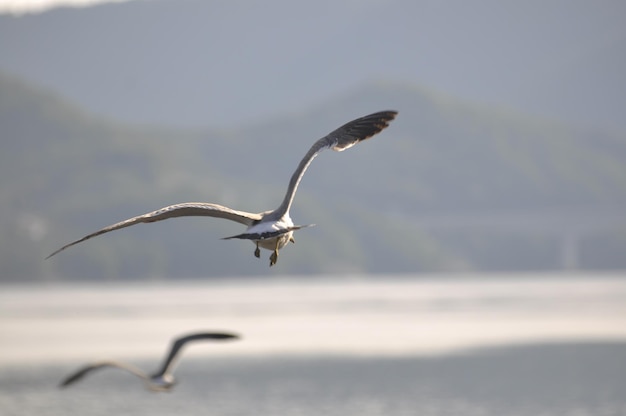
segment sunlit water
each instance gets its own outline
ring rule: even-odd
[[[10,286],[0,292],[0,415],[343,415],[626,415],[626,274],[587,274],[583,275],[523,275],[319,278],[201,280],[163,284]],[[62,391],[55,386],[64,376],[86,362],[104,358],[124,359],[150,371],[155,369],[171,337],[194,330],[224,330],[240,333],[243,340],[230,343],[197,343],[188,347],[177,372],[180,383],[173,392],[157,394],[146,391],[137,379],[119,371],[103,370]]]

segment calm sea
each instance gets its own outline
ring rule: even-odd
[[[310,277],[203,280],[169,283],[83,284],[4,286],[0,294],[0,415],[347,415],[363,416],[386,415],[626,415],[626,274],[589,273],[572,275],[556,274]],[[180,382],[171,393],[149,393],[136,378],[107,368],[64,390],[55,387],[65,375],[90,361],[106,358],[124,359],[150,372],[156,368],[172,336],[196,330],[222,330],[240,333],[243,340],[230,343],[198,343],[188,346],[176,374]]]

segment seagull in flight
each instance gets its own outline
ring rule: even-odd
[[[294,225],[289,213],[298,186],[306,170],[314,158],[323,150],[329,148],[336,151],[343,151],[366,139],[371,137],[385,129],[398,113],[394,111],[381,111],[351,121],[338,128],[315,142],[300,162],[290,179],[286,193],[280,205],[276,209],[259,213],[253,213],[236,210],[216,204],[203,202],[192,202],[175,204],[110,225],[62,247],[46,257],[49,258],[74,245],[99,235],[141,223],[150,223],[176,217],[191,216],[204,216],[222,218],[240,223],[248,227],[244,233],[222,239],[240,239],[251,240],[256,246],[254,253],[255,257],[260,258],[260,247],[272,251],[270,258],[270,267],[277,263],[278,253],[288,242],[295,242],[293,235],[294,231],[313,225]]]
[[[87,374],[99,369],[107,367],[112,367],[124,370],[138,377],[144,381],[148,389],[152,391],[169,391],[176,383],[173,373],[177,363],[176,359],[181,351],[182,347],[189,342],[201,340],[234,340],[239,339],[239,335],[228,333],[221,333],[194,333],[179,337],[171,344],[170,349],[161,367],[156,373],[149,375],[133,365],[117,361],[99,361],[85,366],[65,378],[59,385],[60,389],[66,387],[80,380]]]

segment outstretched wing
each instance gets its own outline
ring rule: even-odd
[[[220,205],[209,203],[192,202],[190,203],[181,203],[165,207],[155,211],[131,218],[106,227],[68,244],[55,251],[46,258],[47,259],[72,246],[96,236],[140,223],[150,223],[176,217],[191,216],[206,216],[227,219],[249,226],[254,222],[262,218],[260,214],[237,211]]]
[[[275,217],[279,218],[285,214],[289,209],[294,198],[299,183],[304,173],[314,158],[323,150],[327,148],[331,148],[336,151],[343,151],[366,139],[370,138],[387,127],[397,114],[397,111],[381,111],[354,120],[347,123],[315,142],[301,161],[290,179],[289,185],[283,201],[279,207],[274,212]]]
[[[115,367],[126,371],[136,376],[145,380],[149,380],[149,377],[142,371],[136,367],[125,363],[114,361],[101,361],[83,367],[77,371],[71,374],[62,381],[59,385],[59,387],[66,387],[81,379],[87,374],[99,369],[107,367]]]
[[[164,360],[162,365],[158,372],[152,376],[162,376],[167,373],[173,371],[177,361],[176,359],[179,354],[182,347],[189,342],[201,340],[234,340],[239,339],[239,335],[231,333],[212,332],[210,333],[194,333],[177,338],[172,344],[168,354]]]

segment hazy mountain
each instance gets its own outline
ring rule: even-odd
[[[228,130],[165,130],[116,123],[85,113],[56,94],[31,87],[18,79],[2,75],[0,79],[0,185],[1,279],[177,277],[282,273],[407,272],[430,270],[547,269],[568,266],[603,268],[626,267],[623,254],[626,244],[623,209],[626,204],[626,136],[579,129],[462,102],[415,86],[393,83],[366,84],[343,95],[332,97],[307,111]],[[193,218],[171,220],[149,226],[142,225],[90,240],[44,262],[43,258],[61,245],[108,224],[176,202],[211,201],[254,212],[277,206],[293,169],[314,140],[352,118],[386,108],[399,110],[399,117],[382,135],[342,153],[326,152],[316,159],[304,178],[292,212],[295,222],[319,224],[296,235],[297,243],[284,248],[277,266],[269,270],[267,258],[253,258],[253,244],[218,239],[241,231],[240,225],[218,220]]]
[[[176,126],[226,126],[278,116],[294,109],[301,111],[331,95],[355,88],[374,79],[390,79],[429,87],[471,101],[520,109],[524,112],[589,125],[626,129],[622,108],[626,108],[626,53],[625,3],[606,0],[592,2],[571,0],[506,2],[496,0],[448,1],[380,0],[376,1],[322,0],[311,2],[233,0],[222,2],[202,0],[150,0],[77,9],[59,9],[40,14],[20,16],[0,16],[0,68],[53,89],[95,113],[130,122]]]

